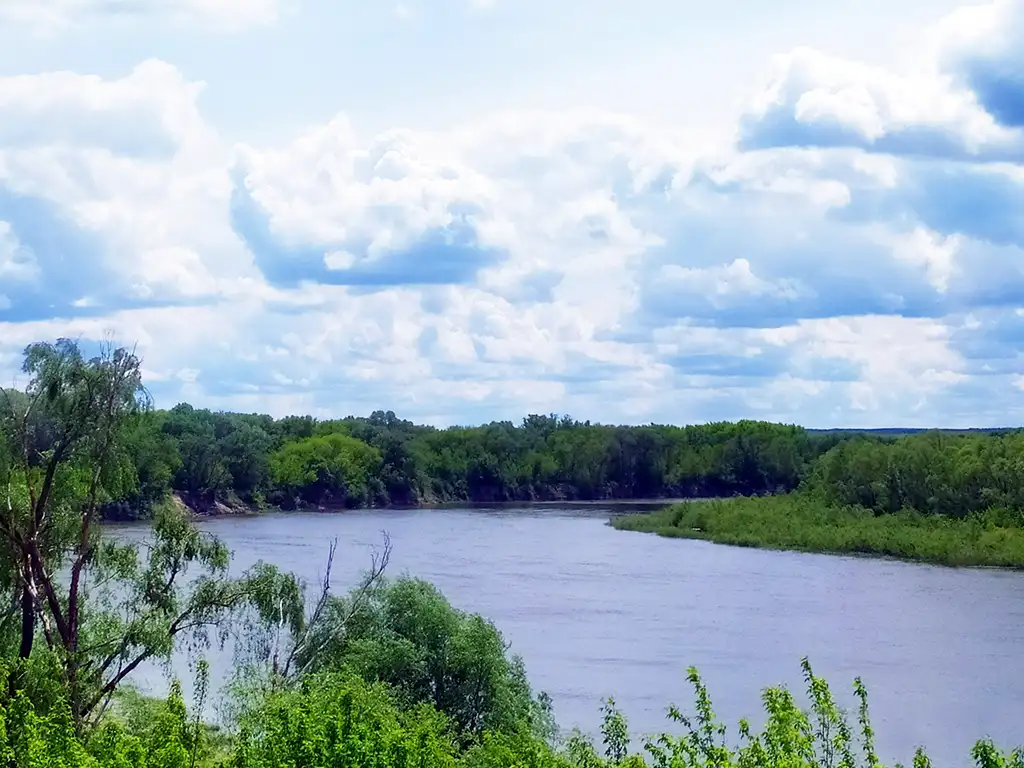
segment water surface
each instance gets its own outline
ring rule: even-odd
[[[332,537],[339,541],[335,572],[338,588],[353,583],[385,529],[394,545],[391,574],[407,573],[435,582],[455,605],[490,617],[525,661],[533,685],[553,696],[560,726],[596,730],[602,699],[614,695],[637,733],[663,729],[666,705],[690,706],[686,667],[696,665],[707,683],[717,710],[731,727],[740,716],[760,723],[759,688],[785,682],[795,689],[801,686],[799,660],[806,654],[850,706],[849,684],[859,674],[868,687],[881,757],[909,763],[915,746],[925,744],[937,765],[967,765],[973,740],[988,735],[1007,748],[1024,740],[1024,574],[991,570],[946,568],[872,559],[752,550],[617,531],[607,525],[612,505],[548,506],[539,507],[288,514],[208,519],[201,526],[223,538],[234,553],[237,570],[264,559],[318,583]],[[159,673],[150,669],[146,683],[153,691],[165,687]],[[231,665],[228,653],[211,660],[221,673]],[[126,535],[138,535],[140,528],[117,526]]]

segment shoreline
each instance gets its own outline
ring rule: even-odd
[[[458,509],[474,508],[489,509],[542,508],[576,508],[583,509],[613,506],[619,509],[631,507],[636,508],[636,512],[628,512],[629,516],[657,511],[674,505],[709,500],[705,498],[682,498],[678,497],[633,499],[479,501],[465,500],[411,504],[393,504],[377,506],[347,506],[343,504],[317,505],[308,504],[289,508],[270,504],[258,505],[233,499],[202,503],[189,500],[183,494],[173,493],[168,500],[180,509],[186,510],[190,516],[197,519],[257,516],[263,514],[319,513],[324,514],[339,514],[348,512],[376,510],[385,511]],[[103,522],[112,523],[143,522],[147,517],[133,518],[104,518]]]
[[[707,541],[716,544],[768,550],[883,559],[960,568],[993,568],[1018,571],[1024,570],[1024,529],[998,525],[984,516],[957,519],[903,513],[877,515],[865,509],[829,507],[797,493],[784,496],[701,501],[695,504],[675,505],[645,514],[616,516],[609,523],[615,530],[654,534],[664,537]]]

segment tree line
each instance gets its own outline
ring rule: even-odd
[[[606,426],[555,415],[529,415],[519,423],[497,422],[477,427],[432,428],[398,418],[392,411],[377,411],[368,416],[319,421],[305,415],[275,419],[265,415],[216,412],[181,403],[171,409],[141,413],[132,420],[124,450],[137,480],[133,490],[103,506],[107,518],[145,517],[154,503],[173,491],[197,509],[208,509],[218,501],[237,501],[246,505],[354,507],[469,502],[626,499],[767,494],[792,490],[804,479],[812,462],[841,437],[834,435],[814,435],[797,426],[751,421],[690,426]]]
[[[963,518],[984,512],[1003,517],[1005,522],[1020,525],[1024,520],[1024,430],[1007,430],[989,433],[951,434],[936,430],[889,440],[859,436],[842,442],[821,456],[810,470],[804,485],[807,492],[828,505],[863,507],[879,514],[913,511],[921,514]]]
[[[684,538],[700,538],[724,544],[838,553],[861,553],[945,564],[1024,568],[1024,431],[948,432],[936,430],[895,437],[872,435],[848,435],[812,462],[796,491],[767,498],[731,498],[679,504],[647,514],[617,517],[612,524],[617,528]]]
[[[151,518],[154,505],[174,492],[194,509],[205,512],[224,504],[231,506],[327,507],[408,506],[437,503],[726,497],[777,494],[800,490],[831,506],[859,506],[881,514],[904,510],[955,517],[996,509],[1011,515],[1024,508],[1024,434],[1021,430],[877,432],[817,431],[759,420],[686,426],[609,426],[557,415],[529,415],[517,423],[502,421],[475,427],[437,428],[416,424],[381,409],[365,417],[319,420],[309,416],[284,417],[212,411],[181,403],[167,410],[155,410],[147,400],[125,417],[115,455],[109,457],[118,475],[107,496],[95,502],[106,519]],[[42,407],[27,411],[25,450],[38,457],[60,449],[62,415]],[[24,409],[31,395],[10,389],[0,401],[0,411]],[[35,345],[26,360],[26,370],[43,364],[34,359],[46,345]],[[74,343],[61,341],[63,355],[78,354]]]
[[[142,413],[133,422],[125,449],[136,481],[131,491],[103,506],[107,518],[143,517],[168,492],[177,492],[196,508],[207,509],[217,500],[236,500],[246,505],[356,507],[442,503],[760,496],[802,490],[831,505],[859,505],[880,514],[906,510],[957,517],[995,508],[1013,511],[1024,509],[1024,433],[1019,430],[961,433],[932,430],[897,437],[853,432],[812,432],[797,426],[756,421],[683,426],[607,426],[554,415],[530,415],[517,424],[510,422],[442,429],[414,424],[385,411],[333,420],[216,412],[181,404],[168,410]]]

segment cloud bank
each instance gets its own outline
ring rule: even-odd
[[[465,423],[553,410],[606,422],[685,422],[747,417],[794,421],[810,425],[1001,425],[1019,422],[1024,410],[1024,71],[1024,3],[999,1],[940,20],[921,37],[926,55],[913,71],[890,71],[803,48],[779,57],[737,122],[735,140],[713,156],[698,154],[669,127],[602,112],[520,112],[500,114],[445,132],[390,131],[366,137],[342,114],[280,146],[240,146],[215,131],[198,106],[202,87],[166,61],[145,61],[118,80],[63,72],[0,79],[0,371],[10,380],[22,344],[64,333],[90,340],[108,332],[141,346],[151,386],[163,406],[184,398],[210,407],[333,415],[387,408],[434,424]],[[227,13],[257,21],[277,12],[269,2],[193,0],[174,7],[214,20]],[[63,16],[99,9],[103,2],[32,3]]]

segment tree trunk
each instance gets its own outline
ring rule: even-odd
[[[22,616],[21,639],[19,653],[20,658],[26,659],[31,655],[35,633],[35,607],[32,592],[29,586],[26,582],[22,588],[21,604]]]

